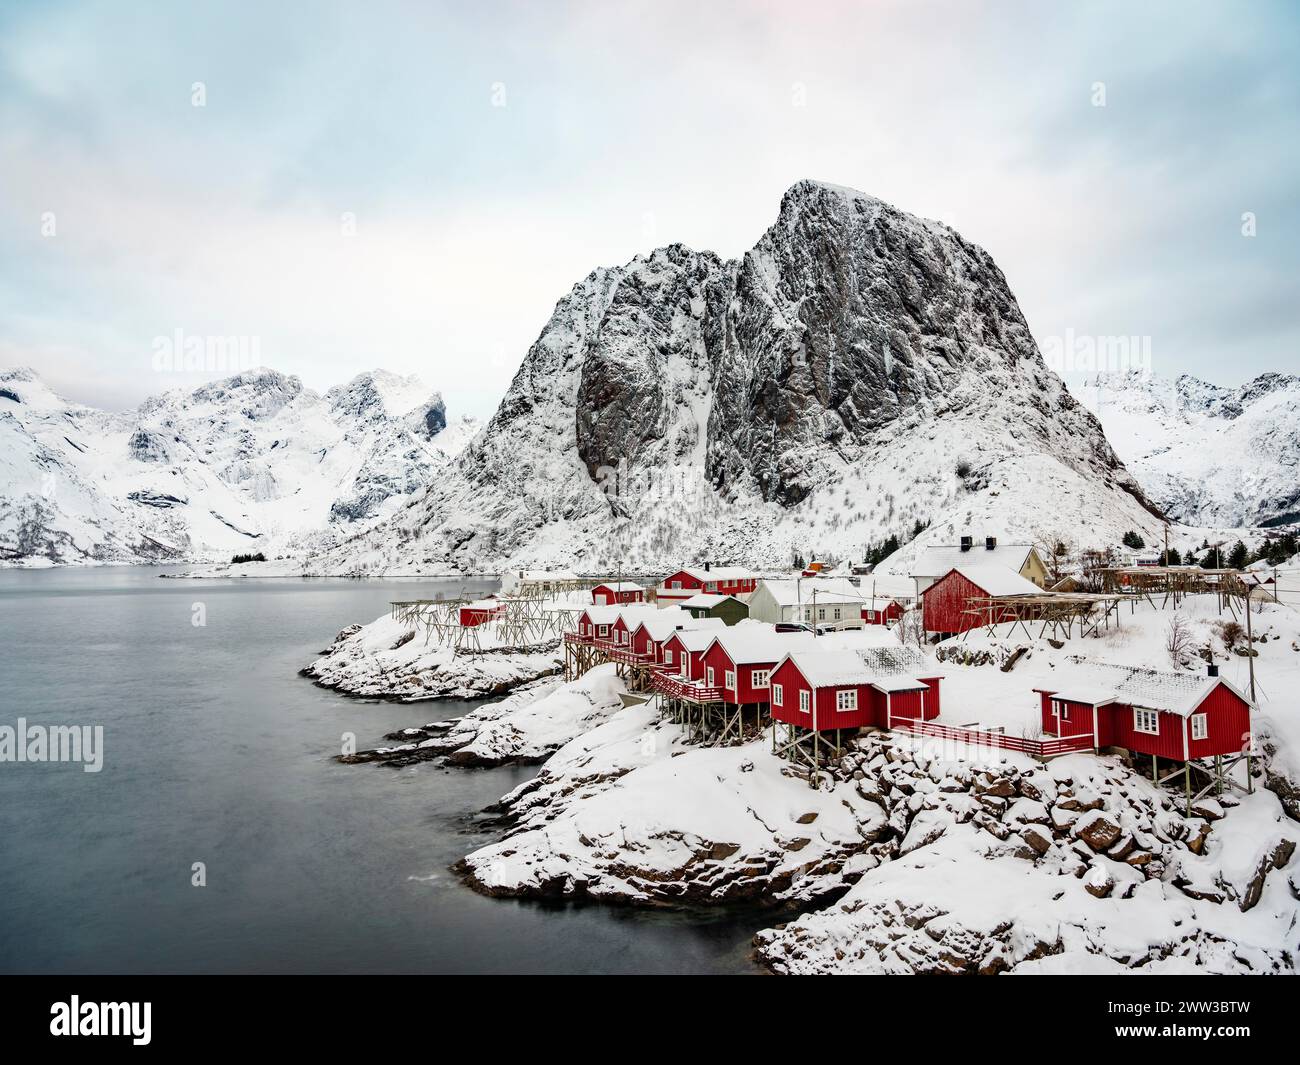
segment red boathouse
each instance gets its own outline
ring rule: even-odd
[[[773,720],[819,731],[859,728],[869,726],[889,728],[904,720],[933,720],[941,711],[940,686],[941,674],[919,677],[880,673],[851,651],[841,650],[821,651],[801,648],[787,653],[771,675],[770,707]]]
[[[997,607],[996,599],[1003,597],[1045,594],[1042,589],[1010,569],[993,564],[977,566],[957,566],[923,590],[922,596],[924,628],[928,632],[949,636],[959,634],[980,625],[1001,623],[1014,620],[1014,613]],[[972,600],[995,600],[992,604]],[[967,612],[978,608],[978,614]]]
[[[1033,689],[1040,694],[1043,731],[1057,737],[1092,735],[1094,748],[1123,747],[1134,753],[1181,761],[1240,753],[1249,748],[1252,736],[1249,700],[1231,683],[1214,673],[1202,677],[1121,667],[1100,667],[1063,680],[1059,687]]]

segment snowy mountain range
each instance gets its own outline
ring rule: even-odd
[[[804,180],[785,193],[776,222],[742,258],[729,261],[676,244],[638,256],[624,266],[596,269],[560,300],[487,427],[417,502],[382,525],[363,531],[319,560],[326,569],[396,572],[438,562],[477,572],[533,564],[635,570],[700,558],[765,565],[787,565],[795,549],[858,559],[867,543],[930,522],[913,550],[972,529],[1019,537],[1085,532],[1106,544],[1131,528],[1155,534],[1161,519],[1107,442],[1100,425],[1045,365],[1005,279],[989,255],[944,225],[920,219],[854,190]]]
[[[226,561],[235,553],[303,551],[333,543],[350,531],[389,517],[432,479],[462,448],[478,427],[471,419],[448,423],[443,400],[417,379],[374,370],[322,395],[304,387],[298,378],[261,368],[187,392],[175,391],[150,399],[130,413],[107,412],[63,401],[31,369],[0,370],[0,561],[131,562],[208,559]]]
[[[1152,500],[1176,520],[1189,525],[1223,527],[1271,525],[1300,521],[1300,377],[1268,372],[1237,388],[1219,387],[1185,374],[1171,381],[1139,370],[1124,374],[1102,374],[1089,378],[1079,390],[1079,399],[1096,413],[1117,453],[1138,478]]]

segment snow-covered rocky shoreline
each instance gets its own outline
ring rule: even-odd
[[[559,640],[553,640],[525,649],[501,647],[486,632],[480,649],[456,651],[442,644],[430,643],[406,624],[385,614],[368,625],[351,625],[340,631],[320,657],[300,671],[321,686],[353,696],[409,701],[451,698],[468,699],[505,695],[538,679],[558,674],[563,667]]]
[[[1076,754],[1043,764],[1017,754],[880,732],[861,734],[815,788],[771,752],[766,733],[727,748],[695,745],[651,703],[623,706],[625,690],[612,665],[598,666],[573,683],[544,675],[459,718],[393,733],[394,745],[342,759],[405,766],[429,759],[460,766],[542,763],[539,772],[488,809],[499,817],[503,837],[466,855],[455,867],[471,887],[490,896],[569,899],[648,907],[766,906],[772,925],[755,934],[755,960],[776,973],[1294,972],[1300,961],[1300,831],[1295,802],[1295,691],[1300,689],[1300,638],[1293,611],[1269,606],[1254,618],[1261,691],[1253,791],[1201,799],[1187,815],[1181,792],[1156,786],[1117,755]],[[1038,709],[1032,688],[1077,660],[1156,662],[1171,614],[1145,607],[1096,640],[1030,641],[1011,673],[998,668],[1012,652],[1013,633],[973,634],[945,664],[945,707],[1014,733],[1031,726]],[[327,655],[350,679],[379,686],[417,665],[409,644],[384,651],[385,640],[402,636],[378,623],[367,627],[369,645]],[[1218,613],[1194,602],[1181,608],[1183,623],[1208,647],[1220,631]],[[1248,656],[1216,649],[1214,658],[1244,687]],[[358,661],[405,653],[400,669]]]

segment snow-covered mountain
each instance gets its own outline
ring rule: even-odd
[[[1124,374],[1104,374],[1089,378],[1079,390],[1079,399],[1097,414],[1110,441],[1151,498],[1173,518],[1189,525],[1233,528],[1300,521],[1300,376],[1266,373],[1237,388],[1222,388],[1185,374],[1171,381],[1140,370]]]
[[[328,569],[395,570],[435,562],[479,571],[532,563],[646,569],[692,557],[787,565],[793,549],[857,558],[867,543],[930,521],[924,540],[946,541],[970,528],[1017,536],[1064,532],[1112,543],[1130,527],[1154,534],[1160,519],[1110,448],[1098,423],[1045,365],[1005,279],[989,255],[951,230],[849,189],[804,181],[787,191],[775,223],[743,258],[731,262],[675,244],[589,275],[560,300],[486,429],[420,500],[385,525],[360,534],[321,560]]]
[[[297,378],[261,368],[187,392],[175,391],[150,399],[131,413],[106,412],[63,401],[31,369],[0,370],[0,560],[99,561],[228,560],[232,553],[261,551],[267,554],[334,542],[348,531],[387,517],[417,493],[462,449],[478,426],[464,418],[449,426],[443,400],[416,379],[373,370],[319,396]]]

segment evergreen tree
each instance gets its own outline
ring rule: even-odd
[[[1130,530],[1125,533],[1122,538],[1122,544],[1126,547],[1137,550],[1143,549],[1146,546],[1144,538],[1136,531]]]
[[[1249,561],[1249,555],[1248,550],[1243,541],[1239,540],[1232,547],[1227,556],[1226,564],[1229,568],[1241,570],[1245,568]]]
[[[1182,560],[1179,552],[1176,547],[1170,547],[1167,552],[1162,551],[1160,558],[1160,566],[1177,566],[1182,564]]]

